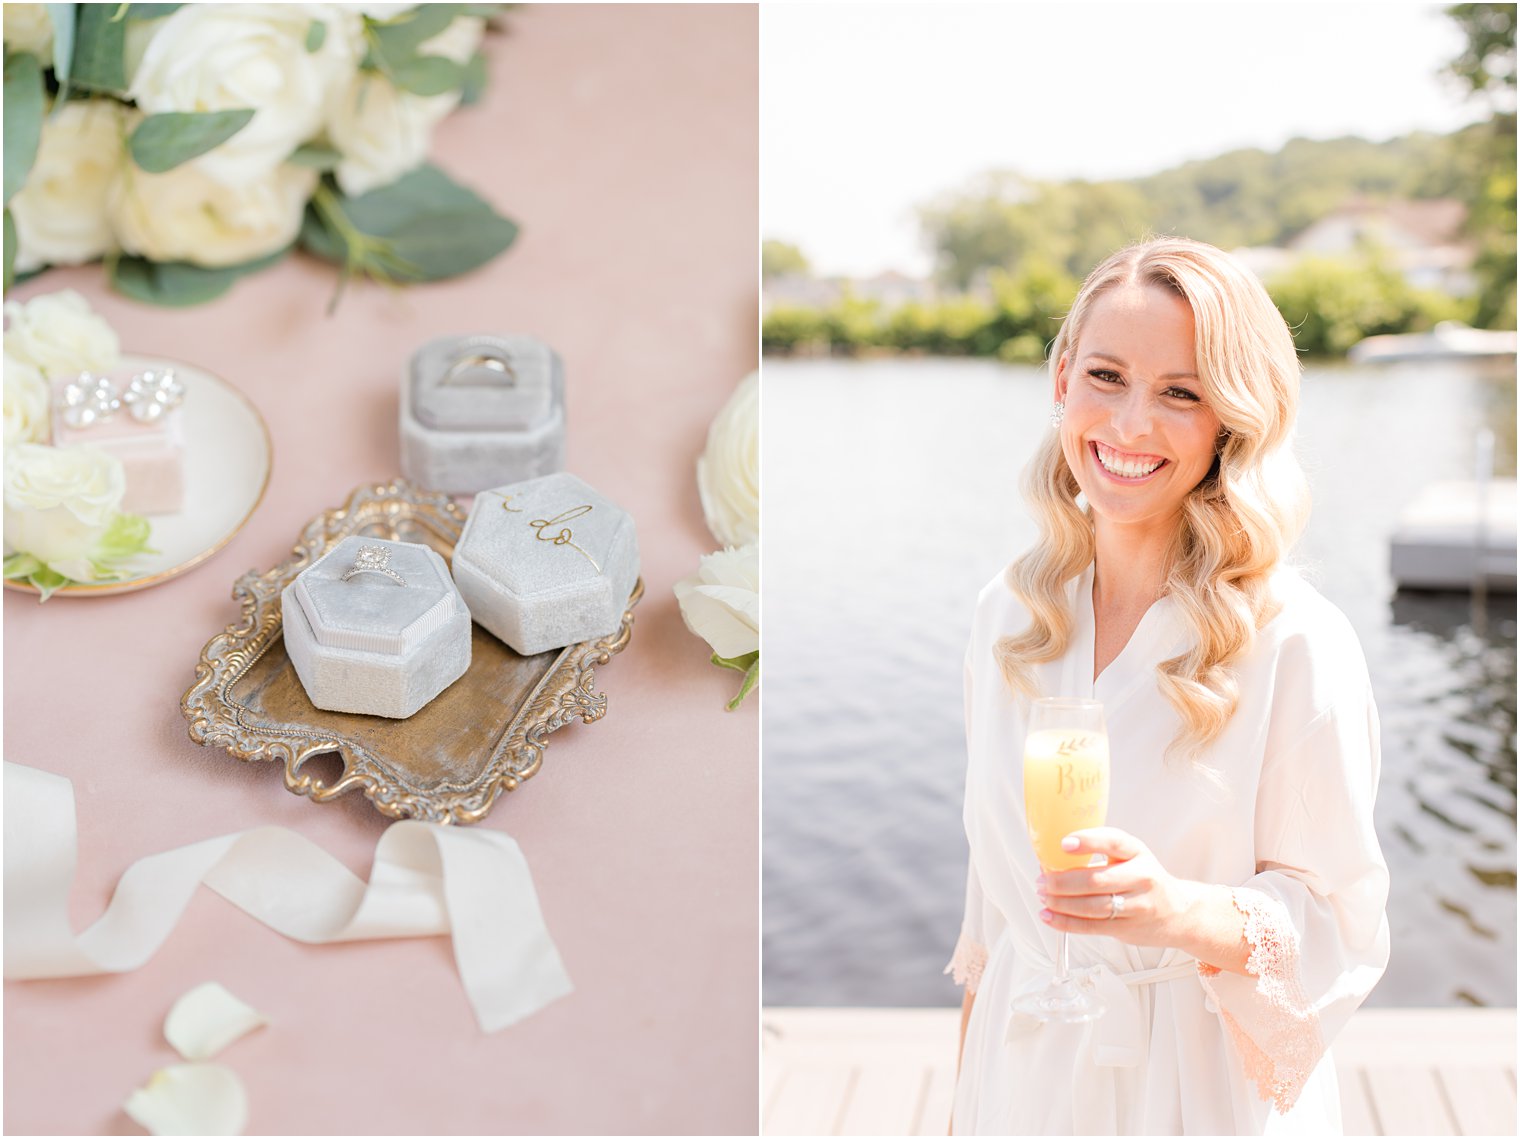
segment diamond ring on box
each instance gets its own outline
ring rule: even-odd
[[[358,574],[373,573],[385,576],[404,587],[408,584],[402,575],[389,567],[390,550],[386,547],[360,545],[354,564],[342,574],[340,580],[345,582]]]

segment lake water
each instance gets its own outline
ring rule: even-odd
[[[959,932],[966,852],[960,817],[964,767],[960,666],[977,591],[1035,536],[1017,488],[1019,471],[1048,421],[1050,387],[1044,372],[980,360],[766,360],[763,398],[764,590],[764,1002],[776,1005],[948,1005],[959,993],[940,972]],[[1318,588],[1354,623],[1367,656],[1381,714],[1383,762],[1376,820],[1391,873],[1392,962],[1370,1005],[1514,1005],[1516,997],[1515,598],[1491,598],[1478,610],[1466,595],[1396,595],[1388,572],[1388,539],[1398,512],[1428,481],[1471,477],[1476,434],[1485,425],[1496,431],[1501,472],[1514,475],[1515,376],[1462,363],[1385,368],[1311,366],[1303,382],[1298,449],[1314,488],[1315,509],[1296,556]]]

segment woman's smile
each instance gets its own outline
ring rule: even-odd
[[[1158,456],[1126,452],[1097,441],[1091,441],[1090,449],[1103,473],[1119,482],[1136,484],[1146,482],[1163,468],[1169,461]]]

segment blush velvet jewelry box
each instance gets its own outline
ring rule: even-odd
[[[526,656],[605,636],[618,628],[640,572],[635,528],[628,514],[575,476],[561,472],[484,491],[477,495],[452,558],[453,577],[474,620],[521,655]]]
[[[444,336],[425,343],[412,357],[404,371],[400,404],[401,466],[406,479],[451,494],[474,494],[485,489],[559,471],[564,465],[565,417],[563,367],[557,355],[543,343],[525,335]]]
[[[318,709],[399,718],[410,717],[465,673],[471,660],[471,623],[469,614],[441,556],[424,545],[350,535],[295,578],[281,597],[285,649],[310,700]]]

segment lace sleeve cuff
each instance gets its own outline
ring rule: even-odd
[[[1232,901],[1245,920],[1244,936],[1250,947],[1246,977],[1227,973],[1200,961],[1198,971],[1212,1011],[1218,1012],[1234,1043],[1247,1075],[1254,1081],[1263,1099],[1272,1102],[1281,1113],[1289,1111],[1324,1051],[1317,1013],[1309,1004],[1300,984],[1299,937],[1281,904],[1263,893],[1244,888],[1231,889]]]
[[[957,985],[964,985],[969,993],[976,993],[988,956],[986,947],[970,937],[962,930],[951,960],[946,966],[943,972],[952,976]]]

